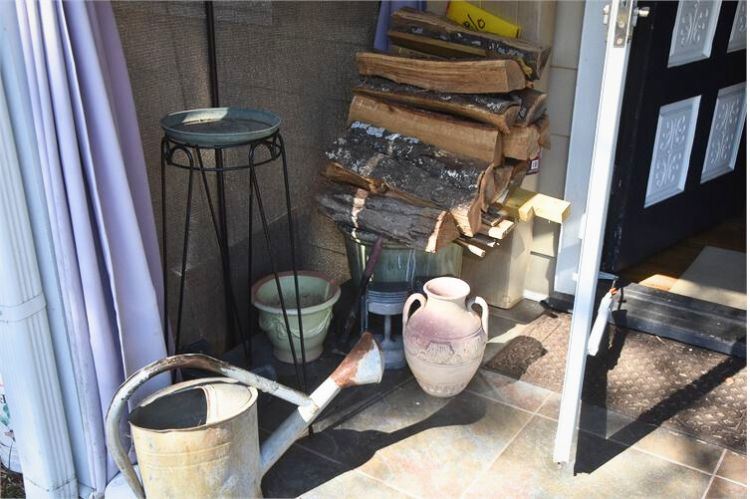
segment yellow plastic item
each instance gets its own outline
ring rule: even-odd
[[[512,23],[492,14],[481,8],[462,0],[451,0],[446,10],[446,16],[450,19],[473,31],[481,31],[507,37],[517,38],[520,33],[520,26]]]

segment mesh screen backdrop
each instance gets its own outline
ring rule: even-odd
[[[324,182],[319,174],[325,162],[323,151],[345,127],[352,86],[356,80],[355,52],[371,49],[378,9],[378,2],[215,2],[215,15],[220,105],[268,109],[281,117],[289,167],[293,211],[298,234],[298,258],[300,267],[324,272],[341,281],[349,278],[343,243],[334,226],[316,212],[314,197]],[[149,178],[157,226],[161,230],[162,210],[166,210],[170,314],[174,323],[187,190],[187,172],[168,168],[166,207],[161,205],[159,145],[162,137],[159,121],[164,115],[178,110],[210,106],[207,28],[203,2],[112,2],[129,69],[149,173]],[[218,252],[203,191],[197,188],[192,211],[182,336],[183,346],[204,337],[218,353],[225,349],[223,291]],[[250,283],[270,271],[256,206],[252,237],[248,238],[249,179],[246,172],[226,175],[228,217],[233,283],[242,321],[247,319]],[[258,176],[266,212],[271,225],[273,251],[281,270],[290,268],[283,188],[280,162],[259,167]],[[237,153],[229,153],[226,163],[247,161]],[[248,244],[253,248],[253,271],[248,272]]]

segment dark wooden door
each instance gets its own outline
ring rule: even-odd
[[[602,265],[603,270],[615,272],[634,264],[692,234],[710,227],[725,218],[745,211],[746,25],[746,2],[710,1],[639,2],[639,7],[650,7],[650,15],[639,20],[634,32],[626,80]]]

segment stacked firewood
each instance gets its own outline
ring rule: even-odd
[[[533,88],[533,81],[539,78],[550,51],[521,40],[474,32],[439,16],[403,8],[392,15],[392,30],[388,33],[394,45],[393,54],[357,53],[357,68],[361,77],[350,106],[347,130],[326,153],[329,160],[323,175],[336,183],[318,197],[322,211],[345,230],[370,241],[380,235],[415,249],[434,252],[454,241],[480,256],[510,232],[518,216],[518,209],[509,204],[509,197],[518,187],[549,136],[545,94]]]

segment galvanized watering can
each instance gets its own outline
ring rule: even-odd
[[[138,497],[261,497],[260,479],[343,388],[380,382],[385,365],[379,346],[368,332],[362,338],[338,367],[310,396],[232,365],[201,354],[175,355],[150,364],[130,376],[117,391],[106,417],[106,437],[109,450],[130,487]],[[179,383],[161,390],[143,399],[128,416],[143,486],[139,480],[119,436],[120,423],[127,407],[127,400],[143,383],[159,373],[186,367],[211,371],[227,377],[221,378],[206,378]],[[258,439],[257,405],[258,389],[299,406],[260,447]]]

